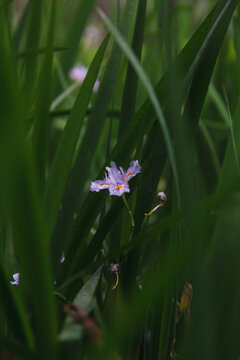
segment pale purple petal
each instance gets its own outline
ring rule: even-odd
[[[111,167],[106,167],[106,169],[108,172],[108,177],[111,182],[117,186],[117,185],[122,183],[123,177],[122,173],[121,172],[117,167],[114,161],[111,162]]]
[[[60,263],[63,263],[65,261],[65,257],[64,253],[63,253],[60,260]]]
[[[130,166],[125,173],[124,181],[128,181],[127,182],[133,177],[141,171],[141,167],[138,162],[138,160],[135,160],[130,163]]]
[[[94,191],[99,192],[99,191],[104,189],[108,189],[111,185],[108,178],[107,178],[103,180],[97,180],[93,182],[91,182],[90,189],[90,191]]]
[[[14,275],[13,273],[13,277],[14,281],[10,281],[11,284],[14,285],[18,285],[19,283],[19,278],[20,274],[19,273],[15,273]]]

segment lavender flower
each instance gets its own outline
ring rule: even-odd
[[[19,273],[15,273],[14,275],[13,273],[13,277],[14,281],[10,281],[11,285],[18,285],[19,283],[19,276],[20,274]]]
[[[128,181],[133,177],[141,171],[141,167],[136,159],[130,163],[130,167],[125,172],[121,166],[119,171],[115,163],[116,162],[111,162],[111,167],[106,167],[108,175],[105,174],[104,180],[97,180],[91,183],[90,190],[98,192],[103,189],[109,189],[110,195],[121,196],[126,192],[130,192],[130,187],[129,189]]]
[[[82,83],[84,80],[87,74],[88,70],[87,68],[83,66],[77,65],[71,69],[69,73],[69,77],[73,80],[78,81],[76,82]],[[93,91],[97,91],[99,87],[100,83],[97,79],[94,85]]]

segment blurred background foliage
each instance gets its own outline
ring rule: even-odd
[[[195,0],[87,0],[0,0],[0,7],[0,224],[0,359],[134,359],[138,360],[193,359],[240,359],[240,292],[239,287],[240,225],[240,16],[238,0],[201,1]],[[107,190],[97,193],[89,191],[91,181],[104,178],[105,168],[112,161],[126,170],[132,160],[139,160],[141,171],[130,183],[131,192],[126,196],[127,206],[120,197],[110,196]],[[14,274],[19,274],[19,281],[12,284]],[[129,208],[134,218],[134,227],[129,216]]]

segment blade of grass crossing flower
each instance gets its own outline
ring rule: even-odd
[[[52,0],[51,4],[49,24],[48,27],[48,33],[46,47],[46,52],[42,68],[40,72],[38,86],[36,94],[37,99],[36,102],[36,111],[34,128],[33,135],[33,150],[35,158],[39,181],[42,190],[45,182],[46,163],[48,150],[49,131],[50,127],[49,120],[49,108],[51,93],[51,77],[52,73],[53,51],[53,45],[55,24],[56,6],[56,0]]]
[[[170,137],[169,133],[162,111],[161,107],[154,90],[144,70],[130,47],[119,31],[115,28],[111,22],[100,9],[98,11],[104,23],[125,55],[126,55],[137,73],[143,85],[146,89],[155,111],[165,139],[169,157],[171,163],[175,181],[178,197],[178,206],[180,207],[181,203],[179,186],[177,169],[175,161],[175,157]]]

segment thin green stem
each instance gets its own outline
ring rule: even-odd
[[[161,203],[159,204],[153,208],[150,212],[146,213],[145,214],[144,221],[143,219],[142,229],[144,229],[144,227],[149,218],[152,214],[153,213],[159,208],[165,205],[162,203]]]
[[[126,199],[125,194],[123,194],[122,197],[124,203],[128,211],[130,217],[132,230],[133,230],[135,226],[135,222],[133,216],[133,215],[130,209]]]
[[[163,204],[158,204],[157,206],[153,208],[150,212],[145,214],[146,217],[148,217],[158,209],[158,208],[163,206]]]

